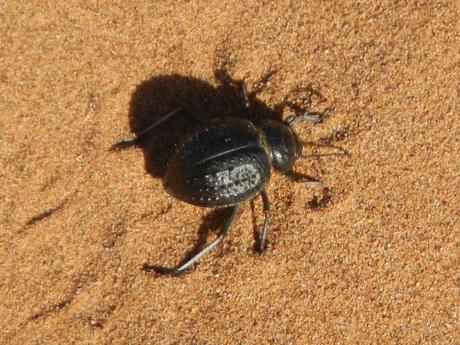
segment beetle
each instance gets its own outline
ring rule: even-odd
[[[160,265],[148,266],[158,272],[179,275],[187,271],[202,257],[218,245],[228,233],[242,203],[251,199],[260,194],[262,198],[264,217],[264,221],[257,250],[261,253],[266,249],[269,229],[270,203],[266,187],[271,175],[274,170],[297,182],[301,182],[312,186],[326,187],[322,183],[295,172],[293,169],[296,162],[302,154],[302,145],[292,126],[298,121],[306,121],[314,123],[321,123],[328,110],[321,112],[307,112],[289,116],[284,120],[268,118],[262,120],[258,123],[238,117],[233,117],[203,121],[198,119],[199,125],[177,143],[168,160],[163,180],[164,190],[179,200],[201,207],[220,208],[228,208],[230,212],[217,237],[186,262],[173,268],[166,268]],[[147,133],[183,110],[177,107],[132,138],[124,139],[113,144],[111,148],[119,148],[138,143]],[[245,84],[241,82],[246,109],[251,107]],[[318,154],[308,156],[322,156]]]

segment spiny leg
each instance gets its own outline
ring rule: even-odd
[[[140,141],[145,135],[156,127],[170,118],[183,109],[181,108],[176,108],[163,117],[158,120],[139,133],[135,136],[130,138],[124,139],[114,143],[111,148],[114,149],[120,148],[132,145]]]
[[[168,268],[158,265],[149,266],[144,264],[144,268],[150,268],[154,270],[158,273],[166,273],[174,275],[179,275],[183,273],[188,269],[202,257],[222,242],[223,238],[228,234],[230,227],[234,220],[237,214],[239,209],[239,205],[231,206],[232,212],[228,217],[219,234],[217,238],[210,243],[193,257],[183,264],[177,267],[173,268]]]
[[[269,218],[270,204],[269,200],[268,195],[265,189],[261,192],[262,202],[263,202],[264,218],[264,222],[259,244],[258,249],[259,252],[263,252],[266,248],[268,236],[269,228]]]
[[[244,80],[241,81],[241,86],[245,103],[246,108],[250,108],[250,98],[254,97],[260,92],[265,89],[267,85],[272,76],[278,71],[276,70],[270,70],[266,73],[254,83],[255,87],[251,92],[248,92]]]

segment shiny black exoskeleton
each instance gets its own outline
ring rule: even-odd
[[[273,169],[296,181],[318,186],[322,186],[321,182],[311,180],[292,171],[293,166],[302,153],[302,146],[291,125],[298,120],[305,120],[316,123],[321,121],[324,113],[306,113],[288,117],[285,121],[268,119],[257,125],[250,121],[236,117],[209,121],[202,123],[178,143],[168,161],[163,181],[165,190],[177,199],[202,207],[224,207],[232,209],[217,238],[189,260],[178,267],[169,269],[159,266],[152,266],[157,271],[163,273],[180,274],[187,270],[204,255],[220,243],[227,234],[239,208],[239,204],[261,194],[265,218],[258,248],[262,252],[267,246],[269,211],[270,206],[266,188]],[[175,109],[133,138],[120,141],[114,147],[124,146],[136,142],[152,129],[181,111],[181,109]],[[243,86],[247,107],[249,102],[244,84]]]
[[[289,126],[280,122],[271,120],[267,122],[265,128],[258,128],[250,121],[237,118],[233,118],[226,120],[214,121],[204,124],[177,145],[175,150],[168,162],[166,173],[163,179],[165,190],[175,197],[186,202],[199,206],[210,207],[225,207],[232,206],[256,196],[263,190],[271,175],[271,166],[282,172],[288,171],[301,153],[301,147],[295,134]]]

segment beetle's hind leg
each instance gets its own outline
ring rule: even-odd
[[[262,200],[263,204],[264,218],[264,222],[260,238],[257,246],[256,247],[258,252],[262,252],[266,249],[269,230],[269,220],[270,206],[270,202],[266,190],[264,189],[261,193]]]
[[[143,130],[135,136],[130,138],[124,139],[114,143],[111,147],[112,150],[130,146],[137,143],[149,132],[155,128],[162,123],[166,121],[176,114],[182,110],[182,108],[176,108]]]
[[[158,265],[144,265],[144,269],[148,270],[152,269],[158,273],[175,275],[179,275],[183,273],[191,267],[202,257],[222,242],[223,238],[228,234],[231,226],[237,214],[239,209],[239,205],[231,206],[232,210],[221,230],[217,238],[210,243],[204,248],[190,259],[177,267],[173,268],[169,268]]]

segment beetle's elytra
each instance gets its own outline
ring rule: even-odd
[[[259,194],[270,178],[270,158],[259,131],[250,121],[239,119],[232,119],[228,121],[216,121],[205,124],[179,143],[168,162],[166,173],[163,179],[165,190],[172,195],[181,200],[198,206],[211,207],[228,207],[249,199]]]
[[[174,268],[166,268],[157,265],[149,266],[158,272],[176,275],[183,273],[208,252],[220,243],[227,234],[239,208],[239,204],[261,194],[265,218],[258,248],[262,252],[266,247],[268,232],[270,203],[266,189],[271,173],[275,170],[296,181],[317,186],[323,186],[321,182],[311,180],[293,171],[294,164],[302,153],[302,146],[292,126],[296,121],[303,120],[316,123],[321,122],[325,113],[316,113],[308,112],[291,116],[284,120],[266,119],[257,124],[245,119],[234,117],[203,122],[199,121],[196,128],[178,142],[168,160],[163,182],[165,190],[177,199],[202,207],[227,208],[231,211],[217,238],[185,263]],[[117,142],[112,146],[115,148],[137,143],[144,135],[182,110],[178,108],[173,110],[141,132],[135,137]],[[244,83],[242,83],[243,93],[246,107],[251,108]]]

